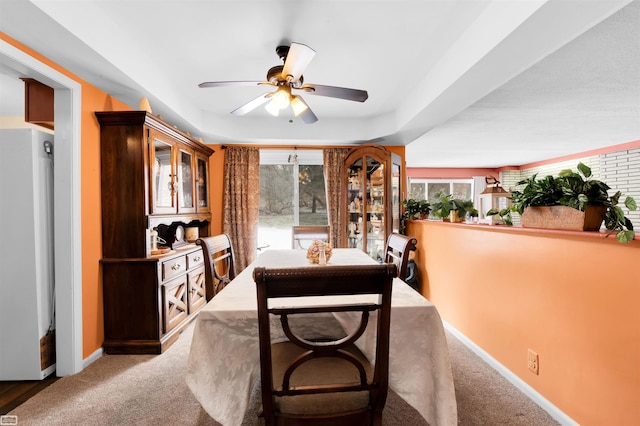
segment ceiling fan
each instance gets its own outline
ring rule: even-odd
[[[236,109],[231,112],[232,115],[241,116],[253,110],[259,106],[269,101],[265,108],[274,116],[278,116],[279,112],[291,106],[295,116],[301,117],[304,122],[308,124],[315,123],[318,119],[309,106],[299,95],[293,94],[298,90],[310,94],[353,101],[364,102],[368,97],[368,91],[333,86],[310,84],[304,84],[303,73],[315,55],[315,51],[306,45],[292,42],[290,46],[280,46],[276,48],[276,52],[284,64],[272,67],[267,73],[267,81],[230,81],[204,82],[198,85],[202,88],[236,86],[270,85],[276,87],[275,91],[261,95]]]

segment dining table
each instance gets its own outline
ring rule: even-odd
[[[239,426],[248,408],[251,393],[260,376],[259,342],[256,291],[252,270],[257,266],[274,267],[323,267],[308,261],[305,250],[266,250],[201,309],[196,320],[189,356],[186,380],[188,386],[203,408],[213,419],[225,426]],[[432,426],[457,426],[457,405],[446,337],[440,315],[433,304],[399,278],[393,280],[389,354],[389,387],[420,414]],[[365,265],[377,262],[360,249],[334,248],[328,265]],[[351,326],[349,317],[316,319],[304,325],[320,334],[334,335],[336,326],[347,330]],[[371,360],[374,356],[375,330],[369,325],[367,332],[355,343]],[[272,335],[283,332],[272,327]],[[305,303],[301,299],[290,303]]]

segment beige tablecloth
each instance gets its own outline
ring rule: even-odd
[[[252,273],[254,266],[296,266],[323,267],[309,264],[304,250],[270,250],[263,254],[239,275],[201,310],[196,321],[189,358],[186,382],[193,393],[210,416],[225,426],[240,425],[246,411],[252,389],[259,377],[260,368],[259,361],[256,293]],[[390,388],[417,410],[432,425],[457,425],[457,412],[454,388],[447,345],[441,318],[434,305],[397,278],[394,282],[392,301],[389,383]],[[375,262],[359,249],[334,249],[329,263],[337,265],[360,265]],[[358,345],[369,357],[375,341],[374,330],[359,338]],[[308,328],[317,328],[320,334],[327,325],[322,321],[314,321]],[[341,318],[344,327],[349,328],[348,318]]]

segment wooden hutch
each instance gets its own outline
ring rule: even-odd
[[[352,149],[345,161],[345,175],[342,180],[346,183],[347,189],[343,195],[343,205],[346,210],[347,226],[345,239],[342,243],[342,247],[357,248],[361,249],[377,260],[381,260],[388,235],[393,232],[399,232],[401,214],[400,210],[401,190],[401,177],[402,165],[400,156],[379,145],[365,145]]]
[[[101,159],[102,238],[103,257],[101,261],[103,282],[105,337],[104,349],[108,353],[161,353],[176,340],[182,330],[206,302],[204,263],[202,248],[185,239],[184,229],[195,228],[200,236],[208,236],[211,217],[209,206],[209,158],[213,153],[212,149],[157,117],[145,111],[126,111],[122,112],[95,112],[100,125]],[[149,234],[154,230],[171,250],[165,254],[153,254]]]

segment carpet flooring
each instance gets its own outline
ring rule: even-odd
[[[188,388],[184,379],[193,328],[193,323],[182,334],[176,343],[161,355],[105,355],[76,375],[63,377],[9,413],[17,418],[19,425],[47,426],[68,425],[112,426],[129,425],[176,425],[219,426],[202,409]],[[458,424],[466,426],[503,425],[549,426],[558,424],[555,420],[461,343],[451,334],[447,332],[458,410]],[[391,391],[383,415],[384,426],[421,426],[427,424],[417,412]],[[264,423],[257,415],[260,410],[259,393],[257,387],[253,392],[249,410],[244,417],[243,426],[258,426]]]

